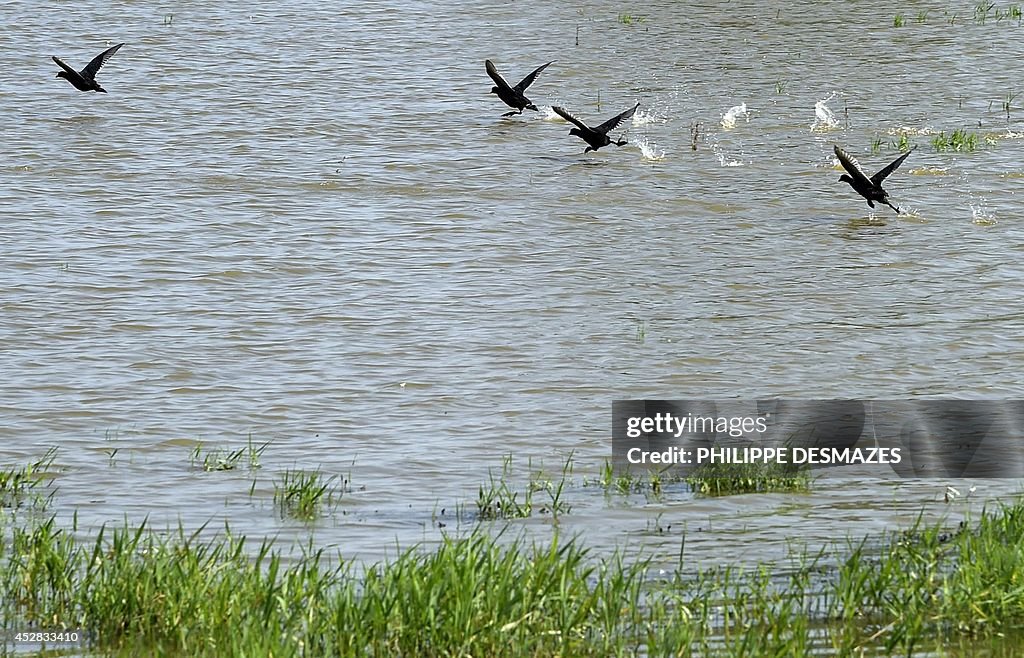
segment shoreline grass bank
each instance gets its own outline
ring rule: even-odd
[[[247,656],[630,656],[742,656],[827,654],[838,655],[910,655],[959,637],[978,639],[1012,632],[1024,623],[1024,503],[983,512],[975,523],[949,528],[922,524],[874,541],[833,547],[833,552],[792,556],[792,564],[743,570],[730,567],[688,574],[684,553],[676,573],[654,573],[647,558],[620,554],[597,559],[577,540],[556,540],[544,545],[489,535],[482,528],[430,550],[410,549],[394,559],[363,570],[311,548],[290,557],[267,541],[254,544],[225,530],[218,538],[201,540],[182,531],[167,537],[143,525],[101,529],[89,545],[73,540],[78,528],[60,528],[54,517],[27,526],[11,525],[0,527],[0,599],[7,628],[83,628],[92,634],[94,655]]]

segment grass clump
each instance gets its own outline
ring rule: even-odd
[[[809,468],[793,468],[792,466],[775,462],[762,463],[734,464],[705,463],[699,466],[685,480],[695,493],[707,496],[721,496],[750,493],[791,493],[806,492],[810,490],[811,480]]]
[[[624,25],[630,25],[643,23],[646,19],[646,15],[635,15],[628,13],[620,13],[617,18],[618,22]]]
[[[617,494],[621,495],[638,494],[650,494],[656,497],[661,496],[665,484],[681,480],[678,476],[670,474],[668,470],[648,470],[642,473],[630,471],[618,473],[610,460],[605,460],[597,478],[590,480],[584,480],[584,486],[596,485],[604,489],[605,494]]]
[[[190,462],[193,468],[201,468],[204,472],[237,470],[243,463],[251,470],[259,469],[261,465],[261,458],[263,453],[269,445],[269,441],[258,447],[254,445],[250,436],[246,446],[233,451],[218,447],[213,449],[204,451],[202,442],[198,442],[192,451],[190,457]]]
[[[274,481],[274,503],[283,519],[289,517],[310,521],[319,517],[324,509],[335,506],[342,496],[343,488],[336,486],[337,475],[327,477],[321,470],[309,471],[293,469],[286,469],[280,478]]]
[[[12,467],[0,469],[0,508],[18,508],[30,501],[43,507],[53,493],[45,497],[39,494],[37,490],[43,484],[50,481],[48,473],[56,456],[57,448],[50,448],[40,459],[20,467]]]
[[[535,509],[542,514],[549,513],[556,517],[561,514],[567,513],[572,509],[564,497],[566,484],[570,481],[572,469],[572,455],[568,457],[562,469],[561,476],[557,482],[545,477],[542,471],[531,477],[524,492],[518,491],[510,482],[512,475],[512,457],[511,453],[503,458],[501,475],[496,478],[493,471],[489,471],[488,484],[480,485],[476,502],[478,518],[482,520],[516,519],[531,517]],[[548,499],[536,503],[534,496],[539,492],[546,494]]]
[[[977,134],[961,128],[948,135],[944,131],[932,137],[931,143],[934,150],[941,151],[974,152],[979,146],[980,139]]]

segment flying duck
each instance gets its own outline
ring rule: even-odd
[[[497,95],[505,104],[517,111],[510,111],[501,116],[506,117],[521,113],[526,109],[537,111],[537,107],[524,95],[525,91],[542,71],[553,62],[549,62],[537,68],[514,86],[510,86],[498,72],[492,61],[488,59],[485,63],[486,71],[495,83],[489,92]]]
[[[590,145],[585,149],[584,154],[592,150],[595,151],[604,146],[611,144],[622,146],[627,144],[626,140],[613,141],[607,136],[608,132],[614,129],[624,120],[632,117],[639,105],[639,101],[634,107],[622,112],[614,117],[594,128],[588,126],[561,107],[553,106],[552,110],[567,121],[577,126],[571,129],[569,134],[578,136]]]
[[[834,145],[835,154],[844,168],[848,173],[841,176],[839,181],[848,183],[855,191],[866,199],[869,206],[874,209],[874,201],[886,204],[900,215],[900,209],[890,203],[888,194],[882,187],[882,182],[901,165],[914,149],[913,148],[870,177],[868,177],[856,159],[838,146]]]
[[[120,43],[106,50],[95,58],[81,71],[76,71],[55,55],[52,60],[64,70],[58,72],[56,76],[67,80],[76,88],[81,91],[94,91],[106,93],[105,89],[95,80],[95,75],[111,56],[119,50],[125,43]]]

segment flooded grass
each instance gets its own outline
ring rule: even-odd
[[[940,152],[944,151],[971,152],[976,151],[982,141],[979,137],[977,133],[969,132],[964,129],[960,128],[948,135],[944,131],[933,136],[931,142],[933,149]]]
[[[202,441],[196,444],[190,455],[190,462],[193,468],[200,468],[205,472],[234,470],[245,464],[251,471],[260,468],[262,455],[268,446],[269,442],[257,447],[253,443],[250,435],[246,446],[235,450],[230,450],[218,447],[205,450]]]
[[[770,462],[746,464],[704,464],[699,467],[685,480],[695,493],[706,496],[721,496],[752,493],[801,493],[810,491],[812,478],[808,469],[795,469],[784,464]]]
[[[925,523],[922,516],[907,530],[810,550],[791,549],[788,562],[746,568],[726,566],[700,571],[687,568],[684,531],[673,570],[655,569],[651,552],[593,555],[579,538],[538,541],[504,537],[513,525],[492,534],[480,525],[461,537],[446,536],[437,547],[408,549],[392,559],[365,568],[307,544],[282,550],[266,539],[255,543],[225,527],[218,533],[155,530],[146,523],[105,526],[83,541],[76,514],[66,528],[53,516],[13,515],[0,525],[0,628],[85,629],[91,655],[238,656],[471,656],[601,656],[618,655],[751,657],[769,655],[912,655],[931,652],[951,643],[1004,637],[1024,622],[1024,501],[987,511],[954,527]],[[336,493],[333,480],[318,472],[288,471],[274,497],[293,491],[293,508],[315,516]],[[703,482],[720,481],[735,489],[763,490],[789,478],[806,486],[809,474],[728,467],[721,472],[705,472]],[[526,492],[531,508],[569,509],[560,501],[572,474],[572,454],[553,477],[532,473]],[[42,460],[4,472],[5,481],[40,482],[39,473],[53,463],[52,450]],[[493,487],[495,497],[517,497],[508,483],[513,462],[508,456]],[[609,462],[598,479],[609,489],[620,485]],[[660,488],[661,474],[649,473],[643,487]],[[640,487],[638,475],[625,489]]]
[[[542,471],[532,476],[523,492],[518,490],[512,482],[512,457],[508,454],[503,460],[501,475],[496,477],[492,470],[487,483],[480,485],[476,503],[478,519],[486,521],[504,519],[519,519],[531,517],[535,511],[541,514],[550,514],[555,517],[569,512],[571,508],[564,498],[565,488],[570,481],[572,470],[572,455],[567,458],[557,481],[548,478]],[[535,500],[536,494],[542,494],[541,500]]]
[[[291,517],[306,521],[312,521],[339,502],[343,493],[343,487],[337,486],[338,475],[328,477],[320,471],[306,471],[298,469],[286,469],[278,480],[274,480],[274,503],[282,517]]]
[[[226,529],[218,538],[200,539],[200,532],[159,533],[143,525],[101,529],[88,544],[73,539],[79,528],[61,529],[53,518],[27,527],[5,526],[0,533],[0,596],[6,626],[87,628],[95,655],[243,656],[488,655],[502,656],[715,655],[719,656],[911,654],[963,638],[992,638],[1024,622],[1024,504],[983,513],[976,524],[947,528],[916,523],[910,530],[840,548],[837,562],[825,553],[793,553],[789,567],[723,568],[688,574],[682,551],[676,573],[655,572],[648,556],[594,557],[578,540],[531,543],[487,535],[479,529],[462,538],[449,537],[431,550],[412,549],[363,571],[307,546],[298,556],[284,553],[265,540],[256,545]]]
[[[0,508],[17,508],[27,504],[39,506],[45,506],[52,492],[44,497],[40,492],[40,487],[50,480],[47,473],[52,466],[57,452],[56,448],[51,448],[41,458],[36,461],[20,467],[12,467],[0,469]]]

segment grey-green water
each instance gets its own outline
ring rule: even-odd
[[[1022,394],[1021,232],[1018,193],[1024,189],[1024,106],[1016,100],[1024,29],[1014,20],[975,20],[972,3],[920,4],[897,29],[893,3],[544,3],[272,2],[213,8],[204,2],[0,4],[4,162],[0,164],[0,458],[16,464],[59,445],[56,509],[88,526],[148,516],[156,525],[228,520],[240,533],[304,538],[307,526],[278,518],[271,502],[274,476],[289,467],[315,467],[351,477],[352,492],[313,531],[316,541],[363,560],[466,526],[451,517],[461,504],[472,517],[477,488],[508,452],[524,480],[530,463],[554,475],[571,452],[577,463],[561,530],[583,534],[597,550],[645,546],[673,564],[684,526],[692,559],[721,561],[780,556],[791,538],[813,544],[905,524],[919,512],[961,514],[965,503],[1017,492],[1017,482],[988,482],[947,505],[945,482],[821,482],[810,496],[774,495],[697,501],[681,487],[656,500],[614,497],[582,484],[610,454],[610,404],[616,398],[1011,396]],[[908,214],[873,212],[838,177],[831,145],[841,143],[873,171],[892,159],[900,130],[919,148],[885,186]],[[624,127],[631,145],[588,154],[548,108],[557,103],[596,123],[638,102],[639,119]],[[193,445],[240,447],[249,436],[268,447],[252,497],[250,472],[204,473],[188,463]],[[542,111],[507,120],[484,72],[485,57],[513,80],[555,59],[529,91]],[[98,75],[109,94],[82,94],[55,76],[54,54],[78,66],[120,40],[128,43]],[[982,145],[975,153],[936,152],[932,132],[977,132]],[[751,112],[726,129],[722,116],[741,103]],[[814,128],[817,107],[834,115],[836,126]],[[540,514],[523,525],[544,532],[552,522]]]

